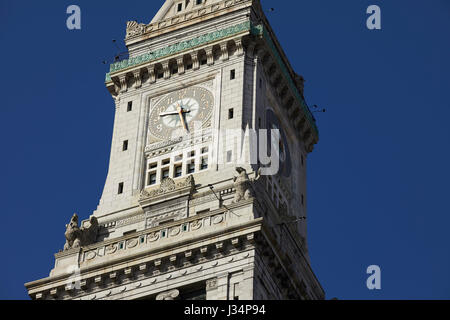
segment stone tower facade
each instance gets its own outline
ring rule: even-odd
[[[324,291],[311,269],[306,238],[306,165],[308,155],[318,141],[318,129],[303,97],[303,78],[293,71],[265,16],[258,0],[167,0],[150,23],[127,22],[126,41],[130,58],[113,63],[104,83],[114,99],[116,111],[109,169],[103,193],[98,206],[89,219],[79,223],[76,214],[67,226],[65,249],[55,255],[55,266],[49,277],[26,284],[31,299],[112,299],[203,300],[324,299]],[[273,159],[264,161],[255,155],[260,153],[262,138],[274,129],[278,132],[272,151],[277,150],[278,171],[265,175],[263,170],[275,165]],[[257,136],[257,148],[251,136]]]

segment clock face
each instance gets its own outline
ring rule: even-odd
[[[281,123],[275,113],[270,109],[268,109],[266,117],[267,121],[268,137],[268,141],[271,141],[271,129],[278,129],[280,133],[279,149],[280,167],[279,172],[282,176],[286,177],[290,177],[291,173],[291,158],[290,154],[288,141],[285,133],[281,126]]]
[[[191,132],[195,129],[204,128],[211,117],[214,104],[214,98],[212,93],[207,89],[200,87],[189,87],[169,94],[160,99],[157,103],[151,110],[150,115],[149,130],[152,135],[161,140],[168,140],[172,138],[178,137]]]

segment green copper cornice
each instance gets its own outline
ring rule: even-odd
[[[295,95],[298,101],[300,101],[301,106],[308,120],[312,126],[314,130],[318,137],[319,133],[318,128],[309,109],[299,91],[293,80],[289,71],[273,41],[272,38],[262,24],[256,26],[252,26],[251,31],[252,35],[258,35],[263,37],[272,51],[278,63],[281,70],[285,77],[288,81],[289,86],[291,90]]]
[[[243,23],[220,30],[210,33],[185,41],[157,50],[151,53],[147,53],[133,58],[127,59],[111,64],[110,71],[106,76],[106,82],[111,81],[111,73],[112,73],[131,67],[145,63],[171,55],[203,45],[247,31],[250,31],[251,27],[250,21],[248,21]]]

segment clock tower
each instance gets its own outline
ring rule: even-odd
[[[66,227],[64,249],[55,254],[55,265],[49,277],[25,284],[32,299],[131,299],[182,300],[324,299],[325,294],[310,265],[306,228],[307,221],[306,180],[307,159],[318,139],[318,128],[303,96],[303,78],[294,72],[264,14],[259,0],[167,0],[150,23],[127,22],[125,41],[130,57],[111,64],[105,83],[114,101],[116,110],[109,168],[103,192],[97,208],[87,220],[79,222],[75,214]]]

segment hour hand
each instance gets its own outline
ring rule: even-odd
[[[160,117],[172,115],[178,115],[178,112],[176,111],[172,111],[174,112],[168,112],[162,113],[159,115]]]

